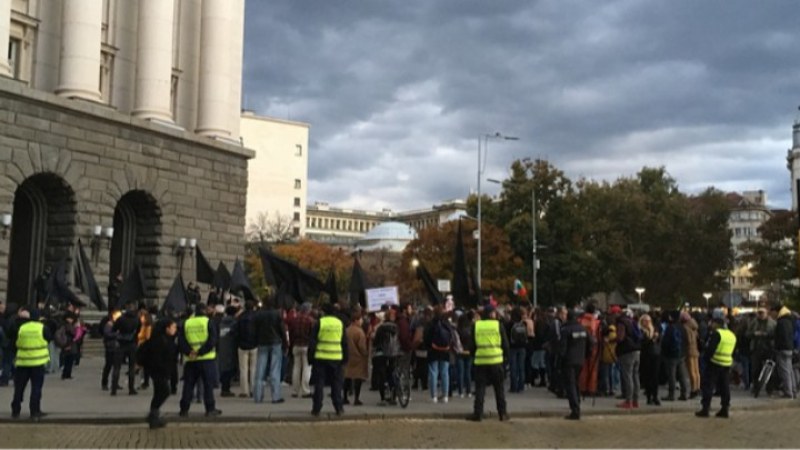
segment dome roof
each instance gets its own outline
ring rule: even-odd
[[[416,238],[416,231],[411,227],[403,223],[394,221],[392,222],[385,222],[375,227],[366,234],[363,239],[366,240],[388,239],[397,240],[412,240]]]
[[[393,251],[402,251],[408,243],[417,237],[416,231],[408,225],[398,222],[386,222],[377,226],[371,230],[361,239],[357,242],[357,247],[366,250],[371,250],[381,248],[387,248]]]

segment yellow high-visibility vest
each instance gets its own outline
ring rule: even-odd
[[[184,333],[188,344],[194,351],[198,351],[208,340],[208,326],[209,318],[204,316],[194,316],[186,320],[184,327]],[[188,359],[188,361],[199,361],[214,360],[216,357],[216,352],[214,348],[210,352],[200,355],[193,359]]]
[[[736,344],[736,337],[734,333],[729,330],[721,328],[717,330],[720,336],[720,341],[714,354],[711,359],[713,363],[723,367],[731,367],[733,364],[733,354]]]
[[[475,323],[475,340],[476,348],[474,365],[495,365],[503,363],[503,357],[502,340],[500,328],[500,321],[491,319],[493,320],[481,320]]]
[[[50,360],[49,356],[48,343],[44,337],[44,324],[36,321],[29,321],[20,326],[17,338],[15,345],[17,350],[16,354],[15,365],[19,367],[37,367],[47,364]]]
[[[344,329],[342,322],[338,318],[331,316],[325,316],[320,319],[320,325],[317,337],[317,343],[314,358],[319,360],[336,361],[343,361],[343,351],[341,343],[343,335]]]

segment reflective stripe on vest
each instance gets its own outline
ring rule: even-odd
[[[317,338],[317,343],[314,358],[320,360],[339,361],[343,361],[343,352],[341,343],[343,335],[343,324],[340,320],[332,316],[325,316],[320,319],[320,326]]]
[[[50,360],[49,355],[48,344],[44,337],[44,324],[36,321],[29,321],[20,326],[16,343],[16,354],[15,365],[19,367],[37,367],[47,364]]]
[[[502,336],[501,338],[500,324],[498,320],[480,320],[475,323],[475,340],[476,348],[474,365],[495,365],[503,363]]]
[[[208,341],[208,328],[209,318],[204,316],[195,316],[185,321],[184,331],[187,342],[193,351],[197,351]],[[217,356],[214,348],[210,352],[200,355],[193,359],[187,359],[190,361],[199,361],[214,360]]]
[[[726,367],[731,367],[733,364],[733,357],[732,357],[736,343],[736,337],[734,333],[726,329],[718,329],[717,331],[720,336],[720,341],[712,358],[710,361],[719,366]]]

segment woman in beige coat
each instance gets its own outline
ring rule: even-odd
[[[345,380],[344,387],[344,404],[350,404],[348,396],[351,391],[354,393],[354,406],[361,406],[360,394],[362,382],[368,378],[368,369],[369,355],[366,334],[363,332],[361,311],[353,312],[350,324],[346,330],[346,336],[348,347],[348,359],[344,373]]]
[[[681,321],[683,326],[685,339],[684,340],[684,349],[685,361],[689,377],[691,387],[690,398],[694,398],[698,396],[700,392],[699,350],[698,343],[698,323],[685,311],[681,313]]]

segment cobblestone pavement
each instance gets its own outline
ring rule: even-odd
[[[534,447],[555,448],[775,448],[794,448],[800,444],[795,432],[800,415],[800,408],[779,408],[763,411],[746,411],[735,413],[731,419],[699,419],[688,413],[637,415],[593,415],[577,423],[557,418],[537,418],[515,419],[506,423],[488,420],[475,424],[462,420],[430,419],[394,419],[346,421],[253,423],[193,423],[171,424],[163,430],[149,431],[145,425],[3,424],[0,447],[23,448],[315,448],[526,448]]]
[[[92,424],[109,423],[120,424],[141,422],[149,409],[151,390],[140,390],[138,395],[130,397],[125,389],[114,398],[100,389],[100,375],[103,358],[90,356],[83,359],[81,365],[75,369],[72,380],[61,380],[57,374],[46,377],[42,407],[49,415],[43,422],[58,423],[81,423]],[[455,397],[447,404],[432,404],[427,392],[414,391],[411,403],[408,408],[378,406],[378,394],[367,390],[366,385],[362,397],[364,407],[346,406],[345,418],[367,420],[385,418],[426,419],[459,418],[472,411],[472,399]],[[256,404],[250,399],[217,397],[217,406],[224,414],[214,422],[287,421],[310,420],[311,399],[291,398],[290,388],[283,387],[285,403],[274,405],[269,402],[269,393],[264,404]],[[519,394],[507,394],[509,413],[515,417],[562,416],[568,412],[566,400],[558,399],[542,388],[534,388]],[[619,400],[608,398],[597,398],[593,406],[589,398],[583,404],[584,415],[634,414],[639,415],[669,412],[691,412],[698,408],[699,400],[670,402],[658,407],[644,405],[634,412],[623,412],[614,407]],[[764,398],[754,399],[739,389],[734,389],[733,412],[799,405],[800,401],[783,400]],[[10,405],[13,388],[3,386],[0,390],[0,422],[10,422]],[[169,419],[177,419],[179,396],[171,396],[162,410]],[[193,404],[188,421],[205,421],[202,404]],[[494,413],[494,395],[487,391],[486,413]],[[334,412],[327,398],[323,410],[323,418]],[[23,418],[28,415],[27,400],[23,407]],[[232,390],[238,394],[238,388]]]

